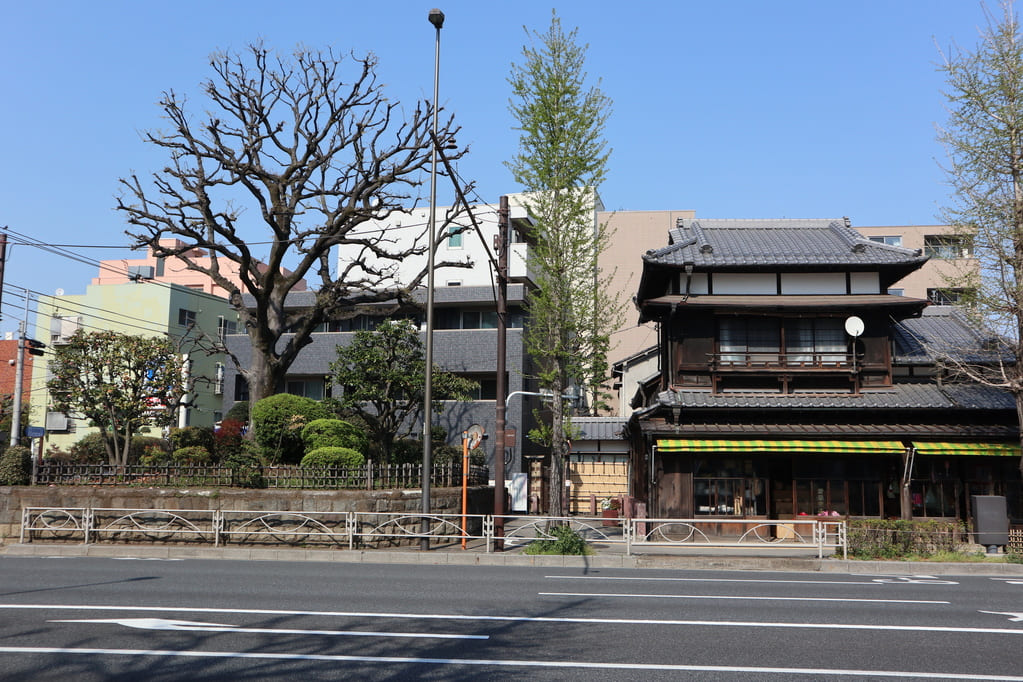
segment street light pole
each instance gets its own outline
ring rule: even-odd
[[[431,140],[431,185],[428,246],[425,367],[423,423],[422,518],[420,548],[425,551],[429,550],[429,542],[430,524],[429,515],[431,511],[430,494],[432,455],[432,395],[434,304],[434,280],[436,237],[436,178],[438,151],[436,141],[438,129],[440,42],[440,35],[446,15],[439,9],[435,8],[429,11],[428,20],[436,28],[433,103],[433,134]]]

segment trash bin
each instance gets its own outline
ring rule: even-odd
[[[986,547],[989,554],[996,554],[999,547],[1006,547],[1009,542],[1009,526],[1006,500],[1005,496],[983,495],[972,495],[971,500],[974,519],[974,530],[975,542]]]

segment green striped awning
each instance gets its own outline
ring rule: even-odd
[[[992,456],[1021,456],[1021,451],[1019,444],[1009,443],[969,442],[913,442],[918,455],[951,455]]]
[[[662,452],[680,452],[684,451],[697,452],[777,452],[895,454],[905,452],[905,446],[899,441],[857,441],[835,440],[715,440],[693,439],[659,439],[657,443],[657,449]]]

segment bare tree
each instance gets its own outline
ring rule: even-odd
[[[937,352],[946,367],[975,382],[1006,389],[1014,396],[1019,424],[1023,425],[1023,225],[1023,38],[1011,2],[1003,1],[1000,21],[985,7],[988,22],[973,53],[955,47],[942,55],[941,71],[945,72],[948,121],[939,131],[939,139],[945,144],[950,161],[945,170],[953,192],[953,203],[945,211],[945,219],[956,228],[960,244],[972,244],[980,269],[967,275],[960,285],[970,289],[978,318],[1000,334],[988,342],[988,353],[977,356],[961,352]]]
[[[330,51],[296,50],[291,57],[276,56],[257,43],[241,53],[222,53],[210,57],[214,76],[202,84],[209,103],[204,119],[197,123],[186,109],[185,98],[166,91],[159,103],[171,126],[167,132],[146,132],[144,140],[168,152],[169,164],[145,181],[135,174],[121,179],[122,191],[117,207],[137,229],[126,233],[161,257],[181,259],[189,269],[205,273],[228,294],[252,343],[252,364],[243,366],[231,356],[249,385],[251,404],[275,391],[301,349],[311,342],[311,333],[325,320],[352,316],[368,304],[389,303],[392,310],[412,303],[410,292],[424,279],[425,271],[402,283],[395,277],[401,260],[427,252],[426,225],[412,240],[396,238],[371,223],[416,206],[430,159],[433,105],[422,100],[409,112],[387,98],[377,80],[375,56],[339,58]],[[285,306],[289,293],[303,289],[306,276],[316,278],[312,305],[299,309]],[[449,116],[439,125],[438,143],[449,147],[457,130]],[[198,246],[210,253],[208,263],[191,258],[188,252]],[[335,246],[350,256],[333,269]],[[181,246],[160,245],[160,238],[180,239]],[[437,267],[469,264],[440,262]],[[251,309],[242,295],[251,295]],[[447,156],[459,159],[464,151]]]

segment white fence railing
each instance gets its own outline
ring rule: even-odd
[[[662,547],[702,549],[769,548],[776,550],[815,550],[819,558],[832,549],[847,556],[848,546],[845,522],[820,520],[642,519],[591,517],[507,516],[403,513],[97,508],[24,507],[19,541],[52,540],[92,542],[168,542],[223,545],[299,545],[310,547],[384,548],[410,545],[426,537],[438,545],[462,543],[470,550],[491,552],[501,544],[504,548],[523,547],[539,539],[554,539],[552,528],[570,526],[590,545],[615,547],[627,554]],[[423,532],[424,517],[428,522],[429,532]]]

